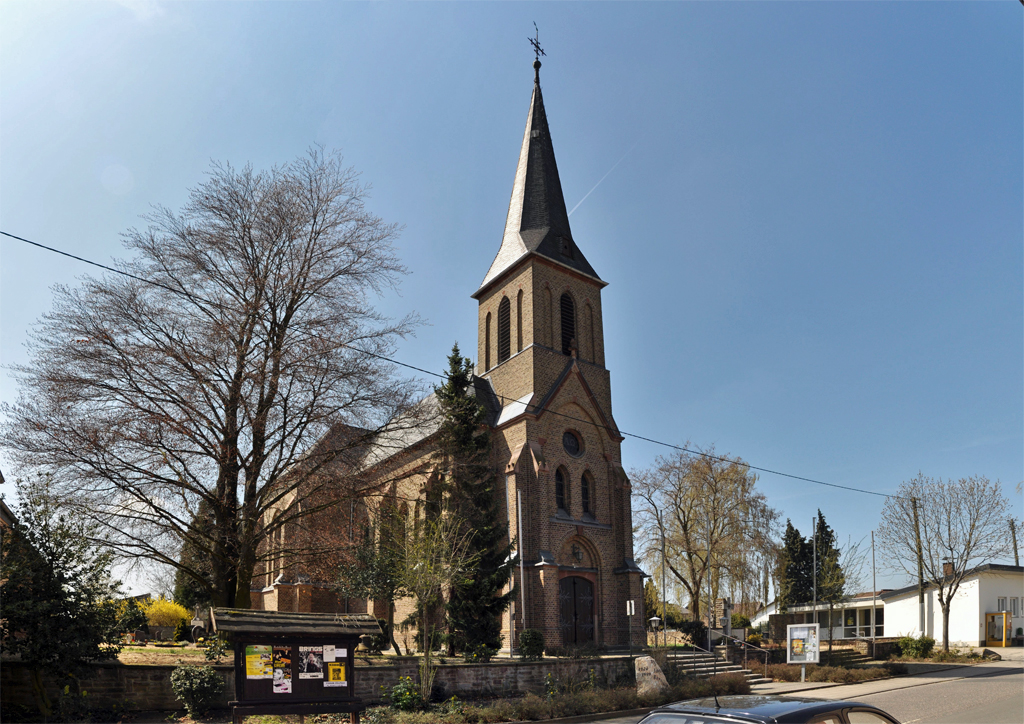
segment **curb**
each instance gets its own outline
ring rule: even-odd
[[[920,675],[907,673],[887,677],[856,682],[806,682],[818,685],[777,692],[757,692],[755,693],[769,694],[776,693],[781,696],[798,693],[814,691],[842,686],[848,686],[902,679]],[[930,671],[945,671],[962,668],[972,668],[978,664],[956,664],[933,669]],[[905,688],[939,682],[923,682],[906,686]],[[772,684],[752,685],[752,694],[754,687],[759,686],[768,686]],[[772,682],[776,683],[788,683],[786,682]]]

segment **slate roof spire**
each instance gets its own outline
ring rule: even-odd
[[[573,240],[559,178],[539,80],[540,60],[534,60],[535,81],[522,145],[501,246],[476,295],[495,279],[527,254],[535,254],[548,258],[596,280],[601,281]]]

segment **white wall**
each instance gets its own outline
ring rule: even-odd
[[[982,614],[999,612],[998,603],[998,598],[1003,597],[1007,598],[1005,609],[1012,612],[1012,599],[1017,598],[1017,604],[1018,616],[1011,618],[1011,635],[1015,634],[1018,627],[1024,627],[1024,611],[1021,606],[1024,602],[1024,573],[992,572],[982,576],[980,591],[980,610]],[[980,636],[984,639],[984,633],[982,629]]]
[[[959,588],[951,606],[950,615],[950,645],[985,645],[984,614],[997,612],[998,597],[1007,598],[1007,610],[1012,610],[1012,598],[1018,598],[1018,616],[1012,619],[1012,634],[1019,627],[1024,628],[1024,573],[986,571],[963,582]],[[917,591],[913,590],[898,597],[885,599],[885,635],[890,638],[905,635],[920,636]],[[925,591],[925,634],[935,639],[938,644],[942,642],[942,613],[936,589]]]

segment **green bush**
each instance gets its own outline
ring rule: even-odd
[[[935,644],[935,640],[927,636],[921,636],[917,638],[909,636],[905,636],[898,639],[897,645],[902,656],[908,658],[928,658],[930,655]]]
[[[212,708],[225,686],[223,678],[211,667],[202,667],[186,664],[175,668],[170,677],[172,690],[178,700],[182,702],[189,715],[193,717],[204,714]]]
[[[747,636],[747,643],[754,646],[762,647],[763,640],[761,634],[757,633],[754,633]]]
[[[534,629],[525,629],[520,634],[519,643],[521,656],[526,660],[538,660],[542,657],[545,644],[543,635],[541,631]]]
[[[387,699],[393,708],[400,711],[411,711],[422,707],[423,701],[419,686],[411,677],[399,677],[398,681],[389,691],[387,695]]]
[[[751,625],[750,619],[744,615],[736,613],[731,615],[731,627],[735,629],[742,628],[749,628]]]
[[[189,622],[184,618],[179,620],[173,632],[173,641],[178,642],[187,641],[190,637],[190,629]]]
[[[678,629],[681,633],[689,636],[693,644],[702,648],[707,646],[707,638],[708,634],[707,627],[702,621],[696,620],[694,621],[687,621],[682,623]]]
[[[490,661],[493,655],[497,653],[497,649],[489,647],[483,644],[475,646],[466,647],[463,653],[464,661],[468,663],[486,663]]]

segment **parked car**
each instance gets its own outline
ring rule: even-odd
[[[730,695],[677,702],[655,709],[638,724],[892,724],[899,724],[896,719],[874,706],[853,701],[829,701],[807,698],[765,695]]]

